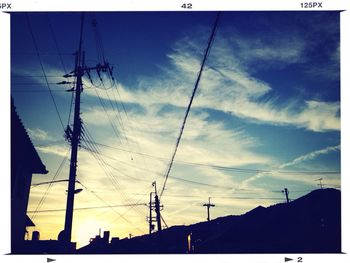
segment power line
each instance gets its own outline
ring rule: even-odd
[[[15,51],[17,52],[11,51],[11,54],[16,55],[30,55],[37,54],[37,52],[21,52]],[[57,56],[57,53],[55,52],[38,52],[42,55],[47,56]],[[65,53],[60,53],[60,55],[65,56],[72,56],[72,53],[67,52]]]
[[[108,165],[104,159],[99,156],[100,152],[96,146],[92,143],[88,143],[89,151],[98,162],[99,166],[100,165],[104,172],[108,177],[116,191],[120,193],[122,198],[128,203],[127,198],[124,192],[120,186],[118,180],[113,175],[108,168]],[[93,141],[91,136],[86,126],[84,124],[83,128],[85,133],[82,133],[83,137],[87,136],[87,140],[89,141]],[[139,214],[143,216],[143,213],[136,207],[135,211],[139,213]]]
[[[31,218],[32,221],[35,218],[36,214],[36,212],[35,211],[39,211],[40,207],[41,208],[48,193],[51,188],[52,184],[55,180],[56,178],[60,173],[61,172],[64,165],[67,160],[69,151],[68,150],[65,156],[59,166],[49,185],[42,196],[33,214]]]
[[[46,76],[45,70],[42,62],[38,47],[37,43],[35,39],[34,35],[30,21],[28,13],[26,13],[26,17],[29,28],[30,33],[35,47],[36,53],[44,76],[45,76],[45,80],[47,85],[48,90],[49,88],[51,98],[52,100],[57,114],[63,130],[64,130],[64,126],[55,100],[49,84],[48,79]]]
[[[14,93],[39,93],[54,92],[65,92],[65,90],[53,90],[49,91],[45,90],[24,90],[26,89],[22,90],[24,89],[20,90],[16,90],[18,89],[14,90],[12,88],[11,92]]]
[[[51,21],[49,16],[47,15],[46,17],[49,25],[50,31],[54,41],[57,52],[59,56],[62,67],[65,73],[66,72],[67,72],[62,56],[60,51],[56,36],[54,32],[53,25],[52,27]]]
[[[47,18],[50,29],[55,45],[57,51],[59,56],[62,67],[65,73],[66,71],[67,73],[66,65],[65,67],[64,61],[62,57],[56,36],[54,32],[53,25],[52,27],[51,21],[48,15],[47,14]],[[68,118],[67,125],[68,127],[70,120],[72,111],[72,107],[75,94],[73,91],[71,97],[70,108]],[[75,80],[73,83],[74,85],[77,79],[75,76]]]
[[[58,75],[44,75],[46,76],[42,75],[16,75],[18,76],[11,75],[11,78],[46,78],[44,77],[49,78],[62,78],[62,76]]]
[[[120,137],[121,137],[119,132],[117,128],[114,125],[109,115],[105,105],[102,100],[96,88],[95,90],[96,94],[98,97],[100,103],[104,111],[105,112],[109,122],[115,135],[116,135],[116,137],[121,143]]]
[[[191,96],[190,101],[186,110],[185,116],[182,125],[180,129],[179,135],[176,142],[175,148],[167,169],[164,180],[162,189],[160,193],[160,197],[162,196],[165,189],[166,183],[174,161],[184,129],[186,124],[187,118],[189,114],[194,97],[198,88],[198,84],[199,84],[204,66],[207,58],[209,54],[209,51],[212,45],[213,41],[217,29],[218,21],[219,23],[220,12],[218,12],[216,18],[208,43],[201,65],[195,85]]]
[[[212,168],[222,170],[232,171],[244,173],[270,173],[293,174],[336,174],[340,173],[340,170],[320,171],[295,170],[277,170],[257,169],[241,168],[230,166],[217,165],[194,162],[190,162],[181,160],[174,160],[174,163],[195,166]],[[167,160],[166,158],[158,156],[148,154],[140,152],[132,151],[125,149],[109,145],[94,141],[90,141],[97,145],[104,147],[121,151],[126,152],[131,152],[135,154],[144,156],[150,158],[160,160]]]
[[[284,200],[284,198],[268,197],[255,197],[237,196],[224,196],[214,195],[211,197],[218,199],[225,199],[242,200]],[[171,197],[186,198],[193,198],[193,197],[197,198],[201,198],[204,196],[194,195],[167,195],[167,197]]]
[[[147,204],[145,203],[137,203],[133,204],[126,204],[112,205],[100,206],[84,207],[74,208],[75,211],[84,210],[89,210],[102,209],[119,207],[123,207],[140,206],[147,206]],[[52,209],[33,211],[27,211],[27,213],[43,213],[60,212],[64,212],[67,210],[64,208],[62,209]]]
[[[34,187],[43,185],[57,183],[66,182],[69,180],[67,179],[62,179],[64,180],[59,180],[47,182],[43,182],[34,184],[31,184],[31,187]]]
[[[180,181],[193,184],[211,187],[223,189],[234,190],[243,190],[240,188],[236,189],[236,188],[225,185],[212,184],[183,178],[171,175],[169,175],[169,178]],[[229,167],[215,166],[203,164],[193,163],[178,161],[174,161],[176,162],[186,164],[188,165],[201,166],[215,168],[219,167],[224,170],[232,170],[240,172],[251,173],[255,173],[260,172],[263,170],[244,169]],[[141,168],[125,162],[105,154],[99,153],[96,154],[98,154],[105,157],[106,158],[116,161],[120,163],[142,171],[147,171],[154,174],[161,175],[161,173],[159,172]],[[127,175],[123,173],[118,169],[112,165],[107,163],[107,167],[108,166],[122,174],[122,175],[134,180],[142,181],[146,181],[145,180]],[[96,144],[112,148],[114,148],[115,147],[100,144],[96,142]],[[84,139],[83,142],[89,142]],[[154,158],[161,159],[159,158],[161,157],[156,157]],[[269,171],[268,172],[272,173],[274,171]],[[266,169],[265,172],[267,172],[267,171]],[[296,191],[291,191],[294,192]]]
[[[78,183],[83,187],[89,192],[92,194],[98,199],[105,204],[115,213],[119,216],[118,219],[121,218],[131,225],[134,225],[123,215],[126,213],[122,214],[118,212],[109,204],[96,193],[88,188],[83,184],[79,181]],[[133,208],[138,207],[134,204],[128,204],[126,205],[124,206],[128,206],[129,205],[130,208]],[[145,233],[137,227],[134,227],[142,233]]]

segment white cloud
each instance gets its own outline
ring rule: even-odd
[[[292,34],[288,35],[289,34],[283,35],[279,34],[274,37],[274,41],[269,40],[255,37],[256,38],[244,38],[240,36],[231,37],[231,41],[238,47],[239,58],[250,63],[254,63],[259,60],[266,62],[270,64],[277,63],[286,65],[295,63],[299,62],[303,60],[303,54],[305,47],[305,43],[301,38],[296,36]]]
[[[315,159],[321,155],[325,155],[340,150],[340,144],[335,146],[329,146],[323,149],[313,151],[298,157],[289,162],[284,163],[280,165],[275,169],[271,169],[271,172],[259,172],[243,181],[240,185],[242,188],[252,187],[252,183],[259,179],[266,177],[274,178],[276,180],[285,180],[290,181],[301,182],[308,185],[315,185],[315,180],[321,177],[326,180],[326,184],[333,185],[340,185],[339,173],[337,174],[332,173],[328,174],[320,172],[320,173],[302,171],[301,173],[296,172],[290,173],[283,170],[287,167],[293,166],[301,163],[307,161]]]
[[[47,132],[39,128],[32,129],[28,128],[26,129],[31,139],[40,141],[44,141],[51,140],[52,138]]]
[[[65,157],[67,154],[68,148],[61,145],[49,145],[47,146],[40,146],[36,147],[37,150],[43,153],[52,154],[59,156]]]
[[[254,76],[247,65],[256,59],[267,62],[296,63],[302,59],[303,43],[296,41],[281,41],[272,45],[257,41],[260,47],[256,48],[247,39],[234,43],[240,47],[235,53],[229,41],[219,44],[223,39],[217,38],[215,42],[191,110],[171,175],[210,184],[227,185],[233,189],[246,187],[257,192],[264,190],[253,182],[264,176],[285,180],[293,180],[310,184],[310,179],[317,179],[315,174],[296,175],[273,173],[267,174],[259,173],[247,178],[247,175],[239,177],[216,169],[186,166],[179,161],[186,161],[204,164],[212,164],[224,166],[243,167],[248,165],[271,166],[274,161],[271,157],[256,152],[256,147],[261,146],[258,138],[251,137],[241,129],[230,128],[227,122],[217,120],[212,118],[207,109],[217,110],[248,121],[266,123],[273,125],[288,125],[313,131],[321,132],[340,129],[339,103],[313,100],[296,101],[292,99],[283,106],[278,105],[273,98],[262,100],[263,96],[269,95],[274,88],[264,81]],[[127,87],[120,83],[118,87],[123,103],[137,104],[137,107],[128,107],[128,119],[121,111],[120,116],[106,103],[106,112],[102,107],[85,104],[82,116],[84,122],[90,129],[95,140],[113,148],[99,146],[101,156],[106,162],[101,165],[84,149],[79,152],[78,178],[97,194],[101,188],[100,196],[105,200],[111,200],[116,203],[147,202],[152,188],[150,183],[156,179],[160,188],[170,158],[199,68],[200,59],[196,43],[183,41],[168,55],[170,66],[163,68],[164,74],[150,78],[142,78],[136,87]],[[190,185],[169,179],[167,193],[171,191],[181,194],[191,192],[206,196],[212,194],[212,188],[198,185]],[[197,213],[180,218],[181,211],[167,206],[171,202],[178,204],[176,200],[165,194],[165,215],[174,216],[172,223],[193,222],[200,220]],[[37,147],[40,152],[62,156],[66,155],[67,149],[58,145]],[[97,200],[88,190],[79,195],[85,195],[76,204],[101,205],[101,200]],[[284,167],[324,154],[328,150],[324,149],[295,159]],[[99,96],[106,100],[111,99],[119,102],[119,98],[113,89],[99,92]],[[131,224],[138,225],[145,216],[145,212],[132,208],[133,214],[138,214],[138,218]],[[258,201],[240,200],[237,206],[253,208]],[[117,123],[120,141],[111,130],[110,119]],[[192,198],[188,206],[183,208],[197,211],[203,207],[194,207],[197,203]],[[97,97],[94,90],[86,88],[83,96]],[[138,198],[124,190],[132,188],[134,192],[147,194]],[[135,231],[133,227],[126,226],[122,231]],[[117,210],[127,214],[127,207]],[[124,127],[118,124],[121,119]],[[76,222],[82,218],[77,215]],[[44,138],[45,134],[39,134]]]
[[[249,70],[238,58],[241,53],[233,52],[224,39],[216,39],[215,44],[212,49],[207,65],[205,69],[192,107],[218,110],[249,121],[267,123],[273,125],[288,125],[313,131],[320,132],[340,129],[340,119],[338,115],[340,108],[340,102],[289,99],[283,106],[277,104],[274,98],[262,100],[262,96],[269,95],[274,88],[267,83],[252,76]],[[146,78],[139,81],[138,87],[130,88],[119,85],[118,89],[125,103],[134,103],[143,106],[145,110],[159,110],[160,105],[170,105],[178,107],[186,107],[188,103],[200,65],[198,55],[189,52],[195,44],[191,41],[186,45],[179,46],[168,56],[172,67],[164,69],[164,75],[154,78]],[[295,63],[302,52],[302,44],[290,43],[294,48],[289,53],[272,47],[265,47],[258,52],[260,57],[265,59],[269,57],[271,61],[279,60],[288,63]],[[109,99],[106,93],[100,93],[101,98]],[[254,59],[257,55],[252,52],[250,59]],[[91,95],[96,96],[91,90],[86,92]],[[247,51],[249,46],[247,43]]]
[[[289,166],[293,166],[300,163],[305,161],[312,160],[318,157],[318,156],[327,154],[331,152],[338,151],[340,150],[340,145],[336,145],[338,146],[330,146],[323,149],[314,151],[298,157],[293,160],[290,162],[285,163],[279,166],[280,169],[282,169]]]

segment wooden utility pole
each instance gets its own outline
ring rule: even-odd
[[[71,141],[71,154],[70,165],[69,178],[67,200],[65,220],[64,231],[64,241],[71,242],[72,225],[73,215],[75,186],[77,165],[78,146],[80,141],[81,130],[80,107],[80,97],[82,90],[82,77],[84,73],[82,66],[84,64],[82,52],[82,40],[84,20],[84,14],[82,14],[81,19],[81,26],[79,46],[78,52],[76,52],[75,64],[74,75],[76,76],[75,97],[74,119],[73,124],[73,132],[68,126],[66,132],[68,138],[71,134],[70,143]]]
[[[315,181],[319,181],[320,182],[316,185],[320,186],[320,189],[323,189],[324,184],[323,186],[322,182],[323,178],[318,178],[320,179],[316,179]]]
[[[72,227],[74,204],[75,185],[78,159],[78,149],[80,142],[82,123],[80,116],[80,97],[83,90],[83,85],[82,78],[86,72],[90,78],[90,71],[96,71],[100,76],[100,72],[109,72],[112,76],[112,69],[105,60],[101,65],[100,63],[93,67],[87,67],[85,64],[85,52],[82,51],[83,36],[84,18],[84,12],[81,16],[80,37],[78,50],[75,54],[75,69],[71,73],[64,76],[65,77],[76,77],[76,84],[74,88],[68,91],[75,92],[75,101],[73,125],[73,131],[69,125],[65,131],[65,135],[67,139],[71,144],[71,152],[70,165],[68,189],[67,199],[65,220],[63,236],[63,240],[67,242],[71,242]],[[61,84],[65,84],[68,82],[58,83]]]
[[[207,221],[210,221],[210,207],[215,207],[215,205],[210,203],[210,196],[209,198],[209,202],[205,204],[202,205],[207,207]]]

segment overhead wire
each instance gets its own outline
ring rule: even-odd
[[[82,207],[74,208],[74,211],[85,210],[105,209],[108,208],[126,207],[135,206],[145,206],[148,204],[144,203],[137,203],[133,204],[126,204],[112,205],[100,206]],[[37,214],[38,213],[44,213],[59,212],[63,212],[67,210],[64,208],[61,209],[49,209],[36,211]],[[35,211],[27,211],[27,213],[34,213]],[[128,222],[131,224],[131,223],[129,220]]]
[[[174,163],[188,165],[192,166],[205,167],[221,170],[238,172],[247,174],[264,173],[270,173],[293,174],[336,174],[340,173],[340,170],[319,171],[311,170],[278,170],[258,169],[242,168],[231,166],[218,165],[203,163],[194,162],[190,162],[182,160],[174,160]],[[167,159],[163,157],[148,154],[140,152],[133,151],[131,152],[135,154],[144,156],[148,158],[166,161]],[[106,148],[115,149],[120,151],[129,152],[129,150],[109,145],[94,141],[95,144]]]
[[[38,59],[44,76],[45,76],[46,85],[50,92],[50,95],[52,100],[58,117],[63,130],[64,130],[64,127],[62,119],[58,109],[57,105],[50,87],[50,85],[46,76],[46,74],[42,61],[39,51],[39,50],[34,34],[31,24],[30,19],[28,13],[25,13],[26,17],[26,19],[29,29],[30,35],[31,35]]]
[[[67,179],[63,179],[61,180],[52,181],[48,182],[44,182],[33,184],[31,184],[32,189],[34,187],[35,187],[48,184],[58,183],[70,181]]]
[[[51,181],[45,191],[38,203],[34,212],[31,218],[32,221],[34,219],[36,215],[36,211],[38,211],[42,206],[50,189],[51,189],[53,183],[62,170],[63,167],[68,158],[68,155],[69,151],[67,151],[67,152],[62,160],[53,177]]]
[[[114,125],[110,117],[105,105],[100,96],[98,91],[97,90],[96,88],[95,90],[96,94],[103,109],[106,114],[106,115],[111,126],[113,131],[116,136],[116,137],[121,143],[121,141],[120,137],[121,139],[120,133],[116,127]]]
[[[175,160],[174,163],[182,164],[201,167],[205,167],[217,169],[227,171],[239,173],[250,174],[263,173],[261,172],[268,173],[274,173],[278,172],[283,174],[285,171],[263,170],[253,169],[232,167],[226,166],[221,166],[208,164],[189,162],[179,160]],[[204,183],[203,181],[199,181],[191,180],[171,175],[169,175],[169,178],[189,183],[205,186],[217,188],[226,189],[237,190],[237,188],[226,186],[228,185],[223,185]],[[147,169],[144,169],[122,161],[108,155],[104,153],[99,153],[106,158],[119,162],[122,164],[130,166],[137,169],[149,172],[158,176],[162,174],[161,173]],[[340,171],[287,171],[288,174],[297,174],[300,172],[314,174],[336,174]],[[146,154],[135,152],[133,153],[145,155],[146,157],[153,158],[161,160],[167,160],[164,158]],[[105,147],[113,149],[123,150],[124,149],[117,148],[112,146],[94,142],[96,144]],[[114,169],[115,167],[109,165]],[[131,179],[136,179],[135,177]]]
[[[55,47],[57,51],[60,61],[62,67],[65,73],[66,71],[67,73],[67,70],[63,59],[61,53],[56,36],[56,33],[55,35],[54,30],[49,16],[47,13],[46,18],[47,19],[51,34],[55,44]]]
[[[100,152],[96,146],[97,145],[92,144],[88,142],[87,144],[91,151],[89,151],[94,157],[98,162],[98,163],[101,167],[110,180],[112,184],[116,191],[120,193],[121,197],[123,198],[126,203],[130,203],[123,190],[120,186],[118,181],[114,175],[110,171],[106,162],[98,153]],[[87,136],[88,140],[93,141],[89,132],[86,126],[87,125],[83,125],[84,129],[83,137]],[[143,216],[143,212],[141,211],[137,208],[135,208],[135,211]]]
[[[205,63],[212,45],[217,28],[219,22],[220,12],[218,12],[215,20],[211,34],[209,38],[207,46],[204,55],[199,72],[197,78],[194,88],[192,92],[188,106],[186,110],[184,118],[176,143],[175,148],[171,157],[167,170],[165,174],[165,177],[162,188],[161,187],[160,198],[161,198],[164,192],[167,181],[169,175],[179,146],[182,136],[187,120],[193,101],[201,78],[202,72],[204,68]]]
[[[123,122],[123,119],[120,113],[121,112],[118,104],[118,100],[116,98],[114,93],[114,89],[112,89],[112,93],[114,98],[114,103],[116,106],[115,108],[109,95],[106,87],[101,77],[100,76],[101,83],[103,87],[113,111],[120,126],[121,132],[117,129],[119,134],[121,138],[124,137],[128,148],[130,150],[130,144],[128,136],[126,132],[125,126]],[[101,35],[99,29],[96,14],[92,12],[92,22],[94,33],[98,58],[103,60],[104,64],[106,61],[104,51],[104,47]],[[117,83],[114,78],[112,70],[110,70],[108,75],[112,84],[111,85],[112,88],[115,84],[115,90],[117,91],[126,119],[130,122],[128,115],[122,100],[116,84]],[[109,119],[108,113],[103,105],[102,101],[97,91],[96,92],[99,98],[101,104]],[[129,151],[131,160],[135,160],[132,154],[132,151]],[[146,162],[142,156],[142,160],[145,167],[147,167]],[[136,141],[138,149],[140,149],[139,143]]]
[[[129,124],[130,132],[135,139],[134,140],[135,143],[138,151],[141,152],[141,148],[136,136],[132,121],[131,120],[129,117],[121,96],[119,90],[118,80],[115,80],[113,77],[113,80],[115,84],[115,89],[112,90],[114,101],[118,109],[118,112],[120,112],[118,105],[118,100],[115,95],[115,91],[117,92],[119,99],[119,101],[123,110],[123,112],[126,118],[127,123]],[[145,159],[143,155],[141,155],[142,162],[145,169],[149,169],[149,168]],[[154,180],[156,178],[153,178],[153,182]]]
[[[116,103],[117,109],[117,111],[113,104],[103,80],[100,75],[99,75],[103,89],[108,99],[107,99],[111,107],[113,112],[115,113],[116,119],[122,131],[121,133],[116,127],[120,136],[120,138],[124,138],[126,142],[128,148],[130,149],[130,145],[129,141],[120,113],[118,105]],[[102,39],[100,35],[99,29],[97,21],[96,16],[93,12],[92,14],[92,22],[96,44],[97,53],[98,55],[98,59],[104,61],[102,62],[106,63],[103,44]],[[110,72],[109,76],[112,84],[113,83],[114,83],[114,79],[112,75],[112,71],[110,69],[109,74]],[[100,97],[97,91],[96,92],[99,98],[100,102],[104,109],[107,115],[108,114],[103,105]],[[133,159],[133,157],[131,154],[131,159]],[[108,116],[109,120],[110,120],[109,116]]]
[[[87,186],[79,181],[78,183],[83,187],[89,192],[92,194],[98,199],[105,204],[107,205],[105,206],[111,209],[111,210],[119,216],[118,219],[121,218],[128,223],[133,226],[142,233],[144,232],[140,229],[136,227],[122,214],[114,209],[115,206],[113,205],[111,205],[101,197],[94,191],[93,191],[86,187]],[[134,207],[140,205],[142,205],[138,202],[136,203],[132,203],[134,204],[129,203],[129,204],[118,205],[118,207],[124,206],[125,207],[129,206],[130,207]]]

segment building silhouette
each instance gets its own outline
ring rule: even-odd
[[[26,131],[16,111],[13,100],[11,98],[11,252],[16,253],[20,252],[23,246],[26,232],[26,227],[35,226],[34,224],[26,214],[28,203],[32,174],[45,174],[49,173],[46,169],[33,145],[31,140]]]

